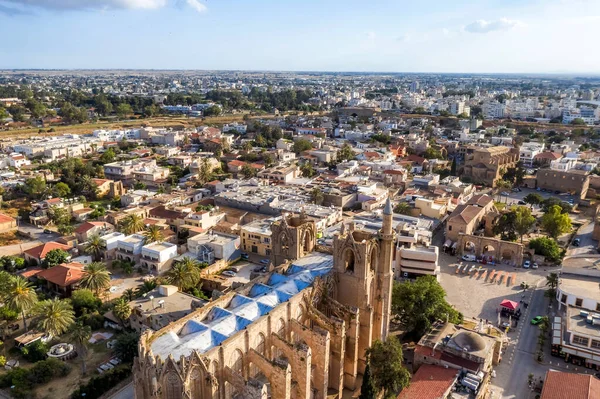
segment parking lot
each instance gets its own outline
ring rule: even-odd
[[[474,317],[478,319],[486,319],[495,324],[497,319],[497,310],[500,302],[504,299],[520,302],[523,293],[520,285],[523,281],[533,287],[538,282],[544,280],[546,275],[551,271],[556,271],[556,268],[540,268],[535,270],[509,266],[504,264],[484,265],[474,262],[459,261],[457,257],[441,253],[439,257],[440,269],[441,269],[440,282],[447,294],[447,300],[467,317]],[[476,269],[482,268],[479,273],[456,273],[457,267],[462,265],[461,270],[464,270],[465,265],[469,265],[468,271],[474,265]],[[501,281],[497,276],[492,283],[491,276],[494,270],[498,276],[501,272],[503,277]],[[514,274],[515,280],[507,284],[507,277]]]
[[[260,259],[257,258],[256,262],[248,260],[241,260],[232,265],[226,270],[234,271],[236,276],[228,276],[225,274],[221,273],[222,277],[226,278],[232,282],[238,282],[244,284],[249,282],[252,272],[258,269],[262,269],[266,270],[268,266],[262,263],[260,263]]]
[[[494,199],[507,204],[512,205],[518,204],[519,201],[523,201],[526,196],[531,193],[536,193],[540,195],[545,199],[552,197],[555,197],[566,202],[571,200],[575,202],[577,199],[575,196],[567,194],[556,194],[552,192],[537,191],[536,189],[520,188],[521,191],[516,192],[511,190],[507,190],[508,196],[500,195],[495,195]]]

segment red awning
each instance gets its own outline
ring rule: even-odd
[[[500,305],[501,306],[508,309],[512,310],[516,310],[518,308],[518,304],[519,303],[509,300],[506,299],[502,301]]]

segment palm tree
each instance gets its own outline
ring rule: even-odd
[[[145,244],[149,244],[155,242],[160,242],[164,241],[164,236],[159,226],[155,225],[152,225],[148,227],[144,233],[144,242]]]
[[[86,365],[87,347],[88,341],[91,335],[91,327],[82,324],[82,323],[78,323],[73,326],[71,333],[71,337],[75,343],[76,349],[82,360],[82,374],[85,375],[86,373]]]
[[[126,299],[124,298],[119,298],[121,299],[117,300],[113,308],[113,313],[116,317],[120,319],[123,325],[124,325],[125,321],[128,320],[131,315],[131,309]]]
[[[409,203],[403,201],[398,203],[394,209],[394,212],[400,214],[407,215],[411,215],[411,211],[412,209]]]
[[[92,255],[95,261],[100,260],[100,256],[104,249],[104,244],[101,238],[97,233],[89,237],[84,249],[85,253]]]
[[[195,260],[185,256],[181,261],[177,262],[169,271],[166,276],[169,283],[177,286],[180,291],[182,291],[187,288],[193,287],[197,285],[200,279],[200,272],[199,263]]]
[[[137,296],[142,296],[147,293],[155,289],[157,285],[156,281],[157,280],[153,279],[151,280],[147,280],[142,283],[142,285],[137,288],[136,293]]]
[[[134,290],[130,288],[128,289],[126,289],[123,294],[123,298],[126,298],[127,301],[131,301],[136,298],[136,295]]]
[[[550,287],[550,289],[556,289],[556,288],[558,285],[559,281],[558,274],[556,273],[551,273],[547,276],[546,277],[546,285]]]
[[[40,318],[38,322],[38,327],[41,331],[45,331],[54,337],[58,337],[69,329],[74,323],[75,319],[73,310],[70,302],[56,298],[40,302],[36,313],[37,313]]]
[[[33,308],[37,302],[37,296],[34,289],[28,281],[21,277],[14,277],[11,283],[8,291],[6,295],[6,305],[11,309],[21,314],[23,318],[24,329],[27,331],[26,316],[25,318],[26,312]]]
[[[144,229],[143,217],[135,214],[131,214],[124,218],[122,222],[121,221],[122,231],[126,234],[133,234],[138,232]]]
[[[110,272],[106,268],[104,264],[99,262],[93,262],[85,267],[83,276],[81,280],[81,286],[88,289],[93,290],[98,297],[99,292],[107,289],[110,285]]]

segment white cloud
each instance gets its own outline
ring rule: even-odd
[[[409,34],[407,33],[400,36],[399,36],[397,40],[401,42],[410,42],[412,40],[412,36]]]
[[[206,5],[205,5],[198,0],[187,0],[187,4],[198,12],[201,13],[205,12],[207,9]]]
[[[26,11],[30,8],[37,9],[64,10],[95,10],[118,9],[159,9],[178,2],[180,0],[0,0],[0,12],[2,12],[2,7],[6,8],[3,4],[15,5],[17,7],[10,7],[10,10]],[[187,5],[199,12],[204,12],[208,8],[198,0],[186,0]]]
[[[512,29],[519,26],[525,25],[519,21],[503,18],[494,21],[478,20],[464,27],[464,30],[471,33],[486,33],[494,31],[503,31]]]

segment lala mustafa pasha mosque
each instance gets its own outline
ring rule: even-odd
[[[135,399],[215,399],[248,398],[299,399],[339,397],[344,389],[353,390],[360,388],[357,376],[363,374],[366,366],[366,351],[374,340],[386,340],[389,330],[392,286],[393,282],[392,261],[395,238],[392,226],[392,209],[389,199],[384,210],[382,229],[377,234],[356,229],[353,224],[344,225],[334,239],[333,247],[317,248],[315,222],[302,215],[285,217],[272,225],[272,250],[270,272],[227,294],[158,331],[147,330],[140,339],[139,354],[133,365]]]

